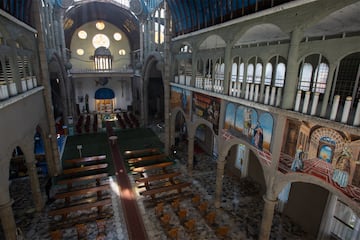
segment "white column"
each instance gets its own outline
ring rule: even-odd
[[[241,91],[241,84],[239,81],[237,84],[237,91],[236,96],[239,97],[240,97]]]
[[[272,105],[272,107],[275,103],[276,89],[276,88],[274,85],[271,90],[270,105]]]
[[[251,82],[250,87],[249,100],[252,101],[253,101],[254,95],[254,84],[252,83]]]
[[[259,94],[259,86],[257,83],[255,86],[254,101],[257,102],[258,102]]]
[[[245,99],[248,100],[249,98],[249,85],[247,82],[246,86]]]
[[[319,93],[315,93],[313,99],[311,111],[311,115],[315,115],[316,113],[317,108],[318,104],[319,96],[320,94]]]
[[[357,105],[357,107],[354,120],[353,125],[355,126],[359,126],[360,124],[360,98]]]
[[[280,106],[280,104],[282,96],[282,88],[278,87],[280,88],[277,89],[276,102],[275,106],[278,107]]]
[[[307,91],[305,95],[305,97],[303,105],[302,113],[305,113],[306,114],[308,109],[310,98],[310,93],[312,92],[308,91]]]
[[[270,90],[270,86],[266,86],[265,91],[265,95],[264,104],[269,104],[269,100]]]
[[[346,99],[344,106],[344,107],[341,120],[342,123],[346,123],[348,119],[351,105],[352,99],[351,95],[350,97],[349,95]]]
[[[330,119],[331,120],[335,120],[336,118],[337,113],[340,99],[340,96],[338,95],[337,94],[334,98],[331,112]]]
[[[302,92],[300,89],[297,93],[296,99],[295,106],[294,110],[298,112],[300,107],[301,98]]]

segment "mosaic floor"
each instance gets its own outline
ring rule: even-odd
[[[177,163],[174,167],[180,169],[182,174],[178,179],[192,183],[191,188],[187,188],[180,194],[180,208],[187,210],[187,219],[195,219],[195,228],[192,232],[187,230],[183,221],[178,217],[176,209],[171,204],[173,197],[179,197],[168,193],[159,196],[154,200],[140,196],[137,201],[141,210],[148,235],[150,240],[162,240],[168,239],[167,232],[174,226],[178,226],[178,239],[183,240],[237,239],[257,239],[261,222],[263,201],[259,193],[259,186],[249,179],[241,179],[225,175],[221,208],[217,210],[213,205],[215,192],[216,161],[204,154],[197,154],[197,160],[192,176],[187,175],[186,164],[184,151],[180,148],[177,157]],[[27,177],[13,180],[10,186],[13,198],[15,202],[13,206],[17,226],[22,230],[25,239],[38,240],[50,239],[49,228],[52,222],[47,216],[47,212],[55,203],[47,204],[43,213],[34,212],[29,185],[29,181]],[[117,191],[110,191],[112,198],[112,216],[107,221],[105,239],[128,239],[126,228]],[[289,239],[293,240],[300,239],[315,239],[315,237],[307,236],[300,228],[278,213],[275,213],[270,239]],[[209,202],[208,212],[214,211],[216,215],[214,224],[207,224],[204,217],[192,202],[191,198],[196,193],[200,194],[201,200]],[[164,212],[170,215],[170,224],[165,227],[155,212],[155,205],[160,202],[164,202]],[[88,239],[96,239],[97,231],[95,223],[88,223]],[[229,230],[225,238],[219,238],[215,232],[218,226],[228,226]],[[64,239],[77,239],[76,229],[72,226],[64,233]],[[44,189],[46,178],[40,177],[42,191]],[[2,231],[0,229],[0,239],[5,239]],[[134,182],[134,189],[138,189]],[[109,180],[114,182],[115,177]],[[44,190],[44,199],[47,197]]]

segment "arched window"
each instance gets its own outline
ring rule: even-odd
[[[252,63],[248,65],[247,72],[247,77],[246,82],[251,83],[253,82],[254,74],[254,66]]]
[[[255,78],[254,83],[260,84],[261,83],[262,73],[262,65],[261,63],[257,63],[256,65],[255,74]]]
[[[316,68],[312,90],[313,92],[324,93],[325,91],[327,79],[329,71],[329,68],[327,64],[325,63],[320,63],[320,65]]]
[[[244,80],[244,63],[242,63],[239,65],[238,72],[238,81],[242,83]]]
[[[273,67],[271,63],[267,63],[266,65],[265,74],[264,84],[267,85],[271,85],[271,84],[272,77]]]
[[[305,63],[302,68],[301,71],[299,86],[298,88],[299,90],[308,91],[310,90],[310,85],[312,76],[312,72],[313,68],[311,64],[309,63]]]
[[[237,76],[237,63],[233,63],[232,65],[231,76],[231,80],[232,82],[236,82]]]
[[[277,87],[283,87],[284,85],[285,78],[285,74],[286,70],[285,65],[284,63],[279,63],[276,68],[275,85]]]

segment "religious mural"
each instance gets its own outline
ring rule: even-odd
[[[296,120],[288,120],[286,132],[278,170],[284,174],[298,172],[305,174],[309,174],[321,179],[339,189],[350,198],[360,203],[360,141],[357,136],[342,132],[329,128],[313,125],[307,122],[299,122]],[[296,148],[292,150],[288,148]]]
[[[217,98],[211,97],[203,94],[197,93],[193,93],[193,100],[192,105],[193,117],[200,117],[212,123],[213,129],[216,134],[218,134],[219,123],[220,107],[220,100]]]
[[[190,111],[190,106],[191,92],[187,90],[181,88],[175,87],[171,87],[171,92],[170,105],[171,109],[178,107],[181,107],[185,113],[186,114],[188,115]]]
[[[263,112],[259,113],[254,109],[231,103],[227,105],[226,111],[224,128],[228,130],[237,137],[243,138],[262,151],[265,149],[270,152],[271,139],[272,137],[273,125],[274,121],[272,115],[268,113]]]

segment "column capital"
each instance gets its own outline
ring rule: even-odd
[[[278,203],[278,199],[276,198],[277,199],[272,199],[265,195],[263,195],[263,199],[265,202],[266,203],[270,204],[274,204],[274,205]]]
[[[0,212],[4,209],[6,209],[10,207],[11,207],[14,202],[13,198],[12,200],[11,198],[8,202],[0,205]]]

